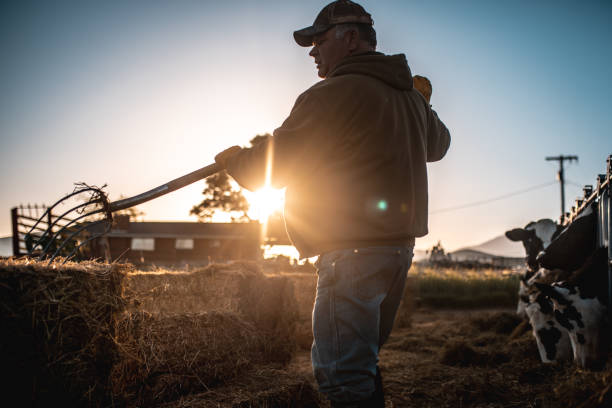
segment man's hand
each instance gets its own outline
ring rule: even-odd
[[[414,88],[420,92],[425,98],[429,104],[432,92],[432,87],[431,83],[428,78],[416,74],[413,78],[413,82]]]
[[[227,162],[229,159],[242,150],[243,149],[239,146],[233,146],[223,151],[215,156],[215,162],[221,166],[224,170],[226,168]]]

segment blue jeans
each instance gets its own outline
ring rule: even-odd
[[[360,401],[369,398],[375,390],[375,378],[379,351],[390,335],[396,313],[403,295],[407,272],[412,264],[413,247],[369,247],[333,251],[320,256],[316,264],[318,275],[317,291],[313,314],[313,331],[314,339],[311,352],[313,369],[320,391],[333,401],[342,402]]]

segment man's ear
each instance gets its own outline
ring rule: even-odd
[[[358,49],[359,45],[360,39],[358,31],[354,29],[351,29],[344,33],[344,41],[346,41],[348,45],[348,49],[351,53],[356,50]]]

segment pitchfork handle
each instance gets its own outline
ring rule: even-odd
[[[110,203],[110,211],[113,212],[132,207],[169,193],[219,172],[222,168],[216,163],[215,163],[173,180],[167,183],[143,193],[136,196],[120,200]]]

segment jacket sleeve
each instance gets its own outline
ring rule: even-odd
[[[272,187],[281,188],[292,182],[302,174],[307,174],[315,168],[325,153],[325,145],[329,145],[331,139],[325,136],[329,133],[329,127],[325,125],[328,110],[323,107],[316,96],[311,92],[307,91],[299,96],[289,116],[280,127],[275,130],[272,136],[252,147],[244,149],[227,162],[227,171],[241,186],[251,190],[256,190],[264,186],[268,177]]]
[[[447,128],[439,118],[435,111],[429,109],[430,114],[428,120],[427,149],[427,161],[432,162],[440,160],[444,157],[450,145],[450,134]]]

